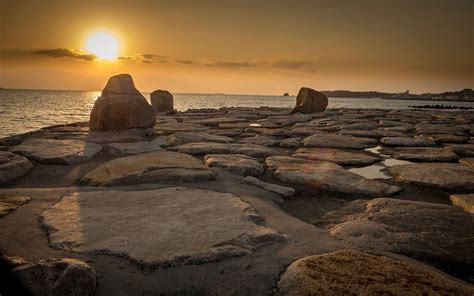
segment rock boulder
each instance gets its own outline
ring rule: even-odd
[[[308,113],[323,112],[327,108],[328,104],[328,100],[327,96],[322,93],[307,87],[302,87],[299,92],[296,99],[296,105],[292,111],[292,113],[298,112],[308,114]]]
[[[153,108],[154,108],[156,112],[165,112],[174,110],[174,106],[173,97],[171,93],[165,90],[155,90],[150,94],[151,104]]]

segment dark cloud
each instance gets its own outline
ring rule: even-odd
[[[154,62],[150,60],[149,60],[143,60],[142,63],[145,63],[150,64]]]
[[[277,68],[292,69],[298,69],[313,65],[314,65],[314,62],[309,60],[278,60],[274,62],[273,61],[272,66]]]
[[[240,67],[256,67],[257,65],[256,63],[250,62],[230,62],[226,61],[228,62],[205,62],[204,65],[211,67],[225,67],[229,68]]]
[[[120,60],[131,60],[134,58],[130,56],[121,56],[117,58]]]
[[[57,58],[64,58],[62,57],[89,61],[93,61],[97,58],[95,55],[78,52],[75,51],[70,49],[64,48],[59,48],[55,49],[44,49],[31,51],[32,54],[40,55]]]
[[[190,60],[176,60],[177,63],[184,64],[194,64],[194,62]]]
[[[152,54],[142,54],[141,56],[146,59],[152,59],[156,57],[156,55]]]

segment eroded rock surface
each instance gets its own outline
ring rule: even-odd
[[[271,229],[256,224],[263,219],[254,209],[237,197],[231,194],[198,189],[190,189],[179,187],[173,187],[164,189],[145,191],[115,191],[79,192],[63,197],[61,201],[48,208],[42,215],[42,224],[47,227],[52,247],[81,252],[101,252],[125,257],[137,264],[144,266],[164,267],[213,262],[227,258],[251,254],[257,247],[283,240],[283,236]]]
[[[474,194],[456,194],[450,196],[450,199],[453,205],[462,209],[467,212],[472,213],[474,214]]]
[[[207,166],[212,167],[218,167],[223,168],[239,175],[246,176],[257,176],[262,174],[264,170],[263,165],[259,163],[257,159],[250,157],[246,155],[236,154],[209,154],[204,157],[204,162]]]
[[[333,134],[318,134],[307,137],[303,140],[304,146],[309,147],[314,147],[337,148],[362,149],[375,146],[378,144],[378,140],[370,138],[366,138],[349,136]]]
[[[225,143],[229,143],[235,141],[231,137],[215,135],[203,132],[177,132],[167,137],[166,142],[167,146],[176,146],[190,143],[199,142],[206,142]]]
[[[381,160],[375,156],[374,156],[367,153],[348,151],[338,149],[326,148],[299,148],[293,156],[299,158],[311,160],[324,161],[335,163],[341,165],[368,165]]]
[[[27,196],[21,196],[10,195],[6,196],[0,196],[0,218],[7,215],[7,214],[25,204],[31,200],[31,197]]]
[[[128,143],[111,143],[107,145],[109,149],[112,154],[139,154],[152,152],[159,151],[163,150],[161,146],[165,144],[163,139],[158,138],[158,139],[151,141],[144,141]]]
[[[470,191],[474,190],[474,169],[469,167],[458,164],[442,163],[422,163],[418,164],[411,164],[394,166],[386,169],[388,173],[398,180],[413,183],[432,186],[447,190],[455,190]]]
[[[183,153],[186,153],[194,155],[215,154],[242,154],[257,158],[262,157],[266,157],[271,155],[275,155],[279,154],[274,150],[270,148],[264,146],[251,144],[236,144],[222,143],[200,142],[195,143],[190,143],[174,147],[170,147],[169,149]]]
[[[459,156],[451,150],[446,148],[420,147],[408,147],[404,148],[385,148],[378,151],[383,154],[389,155],[394,158],[397,159],[412,161],[437,162],[450,162],[458,160]]]
[[[171,111],[175,108],[174,107],[173,97],[171,93],[165,90],[154,90],[150,95],[150,99],[152,107],[158,112],[164,112]]]
[[[461,263],[470,264],[474,263],[474,254],[472,250],[474,239],[472,232],[474,225],[474,216],[459,209],[448,205],[403,200],[384,198],[379,198],[371,200],[358,200],[351,202],[339,209],[325,214],[316,225],[325,225],[328,229],[330,234],[358,248],[369,250],[380,250],[403,254],[415,258],[428,259],[434,261],[453,260]]]
[[[214,173],[197,159],[189,155],[181,153],[165,151],[128,156],[112,160],[99,166],[80,179],[80,183],[84,185],[101,186],[127,185],[151,183],[189,182],[211,180],[215,179]]]
[[[302,113],[306,113],[322,112],[326,109],[328,104],[328,100],[327,96],[322,93],[310,88],[302,87],[299,92],[296,98],[296,105],[292,112],[293,113],[298,112]]]
[[[254,177],[250,176],[249,176],[245,178],[244,177],[243,182],[249,184],[254,185],[256,186],[272,192],[283,197],[290,197],[295,194],[295,189],[290,187],[283,186],[262,181]]]
[[[26,174],[33,168],[33,164],[26,158],[22,156],[10,152],[4,151],[0,151],[0,184],[6,184]]]
[[[414,147],[420,147],[433,146],[437,144],[433,140],[420,138],[400,137],[384,137],[379,141],[383,144],[387,146],[393,146]]]
[[[400,191],[400,188],[365,178],[357,174],[348,171],[336,164],[328,162],[306,160],[293,157],[279,156],[271,156],[266,159],[267,166],[272,170],[275,177],[282,181],[302,185],[313,188],[356,195],[360,195],[374,197],[379,197],[392,194]]]
[[[11,149],[11,151],[42,163],[49,164],[73,165],[85,162],[91,159],[102,150],[102,146],[97,144],[78,140],[62,140],[40,139],[31,138],[24,141],[19,145]]]
[[[368,254],[363,252],[352,250],[346,250],[325,254],[305,257],[292,263],[282,275],[278,284],[278,294],[290,296],[311,295],[463,295],[467,296],[474,293],[474,287],[453,279],[445,274],[405,261],[386,256]]]

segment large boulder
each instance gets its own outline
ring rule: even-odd
[[[327,96],[322,93],[307,87],[302,87],[299,92],[296,99],[296,105],[292,111],[292,113],[298,112],[308,114],[308,113],[323,112],[327,108],[328,104],[328,100]]]
[[[110,78],[100,97],[96,101],[91,112],[89,124],[91,130],[119,130],[133,128],[145,128],[152,127],[156,124],[155,116],[155,112],[144,97],[135,87],[131,76],[127,74],[120,74]]]
[[[151,104],[154,109],[158,112],[165,112],[174,110],[174,108],[173,97],[171,93],[165,90],[155,90],[150,94]]]
[[[369,254],[354,250],[346,250],[319,255],[305,257],[292,263],[282,275],[278,284],[278,295],[361,295],[472,295],[474,288],[469,285],[430,268],[403,260],[387,256]]]
[[[33,168],[33,164],[26,158],[22,156],[10,152],[4,151],[0,151],[0,184],[5,184],[18,178],[26,174]]]

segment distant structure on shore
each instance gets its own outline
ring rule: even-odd
[[[288,97],[289,96],[289,92],[288,94],[287,92],[282,95]]]
[[[344,90],[326,91],[322,91],[325,95],[329,97],[350,98],[377,98],[390,99],[413,100],[428,100],[451,101],[461,101],[474,102],[474,94],[472,88],[467,88],[459,91],[436,93],[411,94],[409,90],[399,93],[388,93],[373,91],[354,91]]]

